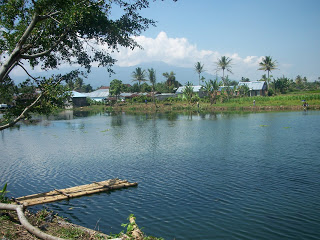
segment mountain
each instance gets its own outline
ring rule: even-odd
[[[170,72],[173,71],[176,75],[176,80],[183,84],[187,83],[189,81],[195,85],[199,85],[198,75],[193,68],[186,68],[173,66],[162,62],[152,62],[150,63],[145,63],[135,66],[130,67],[126,67],[114,66],[112,70],[116,73],[110,76],[106,70],[102,68],[94,68],[87,78],[83,81],[87,84],[90,84],[91,86],[96,87],[103,85],[105,86],[109,86],[111,81],[115,79],[121,80],[124,83],[133,84],[131,74],[137,67],[141,67],[142,69],[147,71],[147,69],[154,68],[156,72],[156,78],[157,82],[163,82],[167,79],[161,75],[166,72]],[[213,80],[217,77],[205,72],[200,75],[204,76],[206,80],[212,79]]]
[[[102,68],[92,67],[91,72],[86,79],[84,77],[84,83],[89,84],[94,88],[102,86],[109,86],[111,81],[114,79],[120,80],[124,83],[133,84],[131,74],[138,66],[145,70],[152,68],[154,68],[156,72],[156,82],[163,82],[167,79],[161,75],[166,72],[170,72],[173,71],[176,75],[176,80],[183,84],[183,85],[189,81],[195,85],[199,85],[198,75],[193,68],[178,67],[161,62],[151,62],[129,67],[121,67],[116,65],[112,67],[112,68],[115,73],[110,76],[106,69]],[[77,69],[73,67],[65,67],[58,70],[52,70],[48,71],[34,72],[30,71],[31,75],[35,77],[41,76],[48,77],[54,74],[65,74],[72,70]],[[13,74],[11,77],[15,80],[16,84],[20,83],[29,77],[25,74],[21,74],[17,75]],[[201,74],[207,80],[211,79],[213,80],[217,77],[205,72]]]

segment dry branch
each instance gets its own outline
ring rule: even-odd
[[[23,206],[21,205],[17,205],[0,203],[0,209],[5,210],[14,210],[16,211],[20,222],[28,231],[36,236],[41,239],[50,240],[64,240],[61,238],[49,235],[43,232],[39,229],[38,228],[31,225],[26,218],[23,211]]]

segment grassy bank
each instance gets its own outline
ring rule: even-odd
[[[196,100],[189,102],[185,100],[177,99],[172,99],[156,102],[156,107],[150,98],[148,103],[140,102],[133,102],[119,103],[112,106],[107,106],[105,110],[112,111],[123,111],[128,113],[141,112],[168,112],[173,111],[177,112],[184,111],[202,111],[206,112],[227,111],[271,111],[294,110],[304,110],[303,103],[304,99],[308,104],[308,109],[320,109],[320,93],[312,93],[308,94],[303,94],[282,95],[271,97],[263,97],[259,96],[255,97],[248,97],[224,99],[222,103],[220,99],[214,104],[210,104],[209,99],[202,99],[198,100],[199,104],[199,108]],[[255,104],[253,104],[253,100],[255,100]]]

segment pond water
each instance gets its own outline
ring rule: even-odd
[[[127,222],[127,218],[132,212],[137,218],[137,223],[147,234],[168,239],[320,239],[320,111],[302,112],[253,113],[233,114],[158,114],[134,115],[101,113],[89,116],[68,112],[63,115],[45,120],[33,125],[25,125],[0,132],[0,187],[8,182],[9,196],[16,197],[100,181],[116,177],[139,183],[138,187],[57,202],[44,206],[77,224],[107,233],[118,233],[124,228],[120,225]],[[31,208],[37,210],[41,206]]]

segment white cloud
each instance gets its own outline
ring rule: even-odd
[[[185,38],[169,38],[165,32],[160,32],[156,38],[151,38],[144,36],[139,36],[134,38],[137,43],[143,47],[143,49],[135,48],[137,49],[132,50],[128,48],[120,47],[118,52],[112,53],[112,56],[117,60],[116,65],[123,67],[138,66],[139,64],[151,62],[163,62],[177,67],[194,68],[195,63],[199,61],[204,65],[206,72],[215,76],[216,74],[216,65],[217,59],[224,55],[232,59],[232,74],[226,72],[225,74],[229,74],[230,79],[240,80],[243,77],[247,77],[251,80],[258,80],[265,72],[257,70],[261,61],[263,56],[241,56],[237,53],[220,53],[216,51],[205,49],[206,50],[200,49],[196,45],[191,43]],[[287,64],[282,64],[278,67],[282,70],[273,71],[272,76],[277,77],[282,76],[282,74],[286,75],[291,72],[294,66]],[[22,69],[17,67],[13,71],[11,75],[19,77],[26,75]],[[44,74],[44,71],[38,66],[32,70],[33,73],[40,74]],[[92,41],[91,45],[108,51],[108,46],[98,46]],[[63,62],[59,69],[65,69],[70,68],[70,65]],[[26,65],[27,71],[31,70],[27,63]],[[93,67],[97,67],[98,63],[93,63]],[[76,63],[71,67],[77,67]],[[218,75],[222,75],[222,72],[218,72]],[[4,59],[0,59],[3,63]]]
[[[135,66],[144,63],[158,61],[165,62],[165,63],[179,67],[193,68],[195,63],[199,61],[203,63],[207,72],[214,75],[216,74],[216,64],[217,59],[224,55],[231,58],[233,61],[232,70],[234,74],[229,76],[232,79],[238,80],[242,77],[248,77],[252,80],[258,80],[264,72],[257,70],[263,56],[241,56],[237,53],[220,53],[216,51],[208,50],[200,50],[196,45],[192,44],[185,38],[169,38],[165,32],[160,32],[156,38],[150,38],[143,36],[133,38],[144,48],[142,49],[136,49],[132,50],[120,47],[119,52],[112,54],[119,61],[115,64],[122,67]]]

